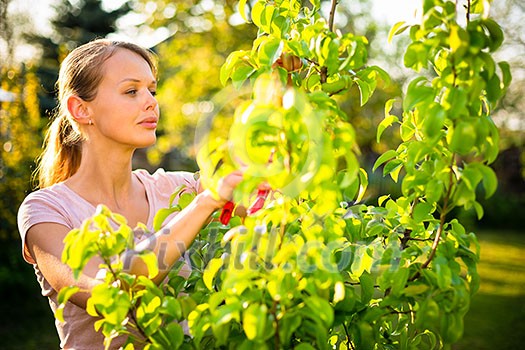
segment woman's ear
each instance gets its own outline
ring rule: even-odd
[[[82,124],[91,124],[92,122],[90,118],[89,110],[84,100],[77,96],[72,95],[67,98],[67,107],[70,114],[77,123]]]

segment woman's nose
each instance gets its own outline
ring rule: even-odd
[[[156,98],[153,93],[148,90],[146,94],[147,94],[146,106],[146,110],[153,109],[155,109],[158,103],[158,102]]]

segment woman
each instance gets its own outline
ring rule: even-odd
[[[132,157],[135,149],[155,144],[159,110],[155,97],[156,85],[156,69],[151,52],[130,43],[96,40],[79,47],[70,53],[61,65],[58,82],[59,110],[46,137],[45,148],[39,164],[39,190],[28,195],[21,206],[18,215],[18,223],[22,241],[24,259],[33,265],[44,296],[48,297],[53,313],[58,306],[56,293],[65,286],[76,285],[87,292],[74,294],[64,310],[65,323],[55,322],[63,349],[103,349],[103,335],[94,331],[95,319],[87,314],[85,309],[90,289],[98,283],[96,278],[100,261],[94,258],[89,263],[78,280],[74,279],[71,270],[61,260],[64,238],[70,230],[80,226],[83,220],[93,215],[98,204],[104,204],[111,210],[126,217],[131,228],[142,222],[151,229],[154,214],[161,208],[168,206],[170,196],[181,183],[194,188],[199,187],[191,173],[158,171],[151,175],[143,170],[132,171]],[[172,266],[181,256],[180,246],[188,247],[213,212],[224,205],[232,195],[233,188],[241,181],[242,175],[236,172],[224,178],[217,189],[220,199],[216,200],[209,190],[201,191],[189,206],[168,221],[162,230],[145,237],[136,234],[137,250],[151,248],[159,257],[159,266]],[[147,275],[147,268],[141,260],[132,258],[128,272],[138,275]],[[160,271],[154,282],[161,282],[170,268]],[[118,348],[126,339],[118,339],[111,344]],[[161,247],[167,250],[160,254]]]

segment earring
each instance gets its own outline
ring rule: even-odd
[[[89,118],[88,125],[92,126],[90,125],[93,125],[93,121],[90,119]]]

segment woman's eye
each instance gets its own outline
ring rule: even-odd
[[[156,96],[157,92],[156,90],[150,90],[150,92],[152,96]]]
[[[131,95],[135,95],[137,92],[137,90],[133,89],[126,91],[126,94]]]

